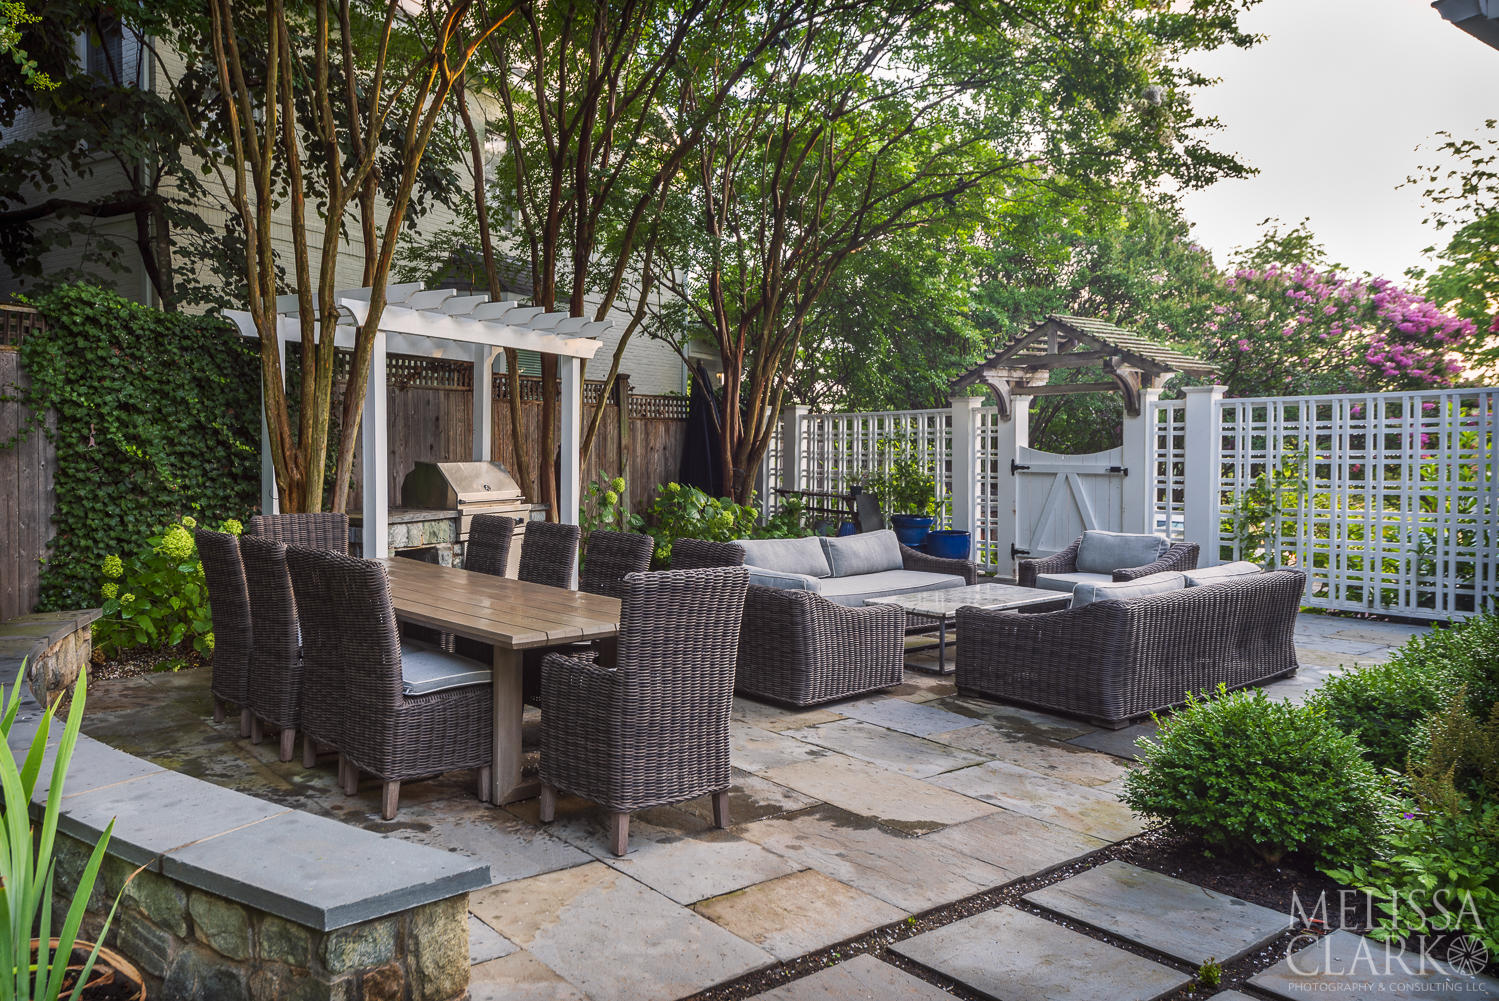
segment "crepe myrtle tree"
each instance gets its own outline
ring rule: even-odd
[[[746,502],[785,398],[810,312],[851,257],[900,234],[921,232],[986,197],[1020,202],[1063,185],[1083,195],[1095,187],[1172,179],[1189,188],[1244,169],[1206,146],[1198,134],[1215,123],[1192,112],[1188,92],[1208,81],[1182,64],[1183,57],[1201,49],[1254,42],[1237,28],[1238,3],[1197,0],[1189,4],[994,2],[974,0],[961,4],[913,2],[823,6],[812,11],[725,102],[683,168],[684,182],[673,191],[677,237],[660,280],[674,300],[657,318],[656,332],[684,350],[688,341],[704,337],[717,347],[723,376],[720,436],[725,482],[737,500]]]
[[[278,491],[287,511],[316,511],[322,507],[334,382],[337,266],[350,224],[360,227],[364,252],[363,284],[371,288],[368,317],[356,334],[340,415],[331,507],[341,511],[346,503],[367,378],[396,247],[430,143],[448,126],[448,102],[476,49],[512,15],[511,5],[481,12],[473,1],[314,0],[289,6],[282,0],[254,6],[230,0],[209,0],[209,38],[228,151],[230,199],[243,243],[248,307],[259,335],[266,420]],[[301,378],[295,430],[275,326],[283,273],[297,295],[301,328]],[[292,250],[288,261],[275,230],[287,222]]]

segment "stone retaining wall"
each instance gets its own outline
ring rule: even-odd
[[[154,999],[213,999],[217,1001],[450,1001],[465,995],[468,983],[467,893],[460,894],[379,918],[328,931],[305,926],[145,870],[137,872],[124,860],[109,854],[94,889],[83,930],[86,937],[96,937],[111,904],[124,888],[106,943],[137,964],[148,979],[148,997]],[[56,913],[64,913],[92,849],[86,842],[58,834]]]

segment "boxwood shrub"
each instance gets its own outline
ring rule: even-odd
[[[1330,864],[1364,857],[1379,828],[1378,814],[1383,805],[1380,779],[1355,739],[1341,731],[1322,709],[1267,698],[1258,690],[1227,694],[1221,687],[1217,697],[1193,697],[1172,717],[1161,719],[1157,739],[1142,741],[1142,762],[1125,780],[1124,801],[1139,815],[1199,840],[1212,850],[1251,853],[1274,863],[1289,854],[1300,854]]]

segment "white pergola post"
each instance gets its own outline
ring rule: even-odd
[[[362,491],[362,554],[365,559],[380,559],[389,556],[388,448],[386,334],[378,330],[374,337],[361,425]]]
[[[1015,574],[1014,546],[1019,537],[1017,520],[1019,480],[1014,469],[1022,448],[1029,446],[1030,397],[1014,395],[1010,419],[996,421],[997,437],[993,460],[1000,464],[989,513],[993,520],[993,543],[995,547],[995,563],[1005,576],[1013,578]]]
[[[952,506],[951,529],[969,531],[975,543],[978,535],[978,444],[980,409],[984,400],[980,397],[961,396],[951,398],[952,484]]]
[[[1156,406],[1161,395],[1158,389],[1141,390],[1139,413],[1134,416],[1126,416],[1123,422],[1122,459],[1126,474],[1122,481],[1123,505],[1121,532],[1149,534],[1156,530],[1151,523],[1154,507],[1152,494],[1155,486],[1154,453],[1154,424],[1156,417]]]
[[[1185,439],[1184,460],[1184,533],[1186,541],[1200,545],[1199,566],[1208,567],[1219,564],[1218,537],[1220,512],[1219,491],[1221,472],[1221,436],[1219,432],[1219,404],[1228,387],[1215,385],[1184,388],[1185,405],[1184,410]]]
[[[500,350],[484,344],[475,344],[474,349],[473,394],[473,444],[472,455],[475,460],[490,461],[493,457],[493,364]]]
[[[580,487],[582,403],[581,361],[578,357],[560,356],[559,361],[561,381],[559,442],[561,453],[559,488],[559,521],[565,524],[578,524],[580,511]],[[549,464],[551,456],[544,456],[543,461]]]

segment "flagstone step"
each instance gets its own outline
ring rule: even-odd
[[[1340,929],[1305,946],[1251,979],[1248,984],[1275,997],[1299,1001],[1312,997],[1336,996],[1344,998],[1388,998],[1457,997],[1469,1001],[1499,998],[1499,980],[1462,972],[1472,956],[1459,953],[1449,955],[1447,948],[1438,948],[1426,957]]]
[[[937,987],[867,955],[862,955],[845,962],[755,996],[750,1001],[951,1001],[951,996]]]
[[[1115,860],[1025,895],[1024,900],[1197,967],[1210,959],[1224,965],[1270,942],[1293,926],[1289,915],[1200,887],[1188,882]]]
[[[984,997],[999,1001],[1152,1001],[1182,988],[1192,979],[1187,975],[1037,916],[1002,906],[892,945],[892,951],[952,979]]]

